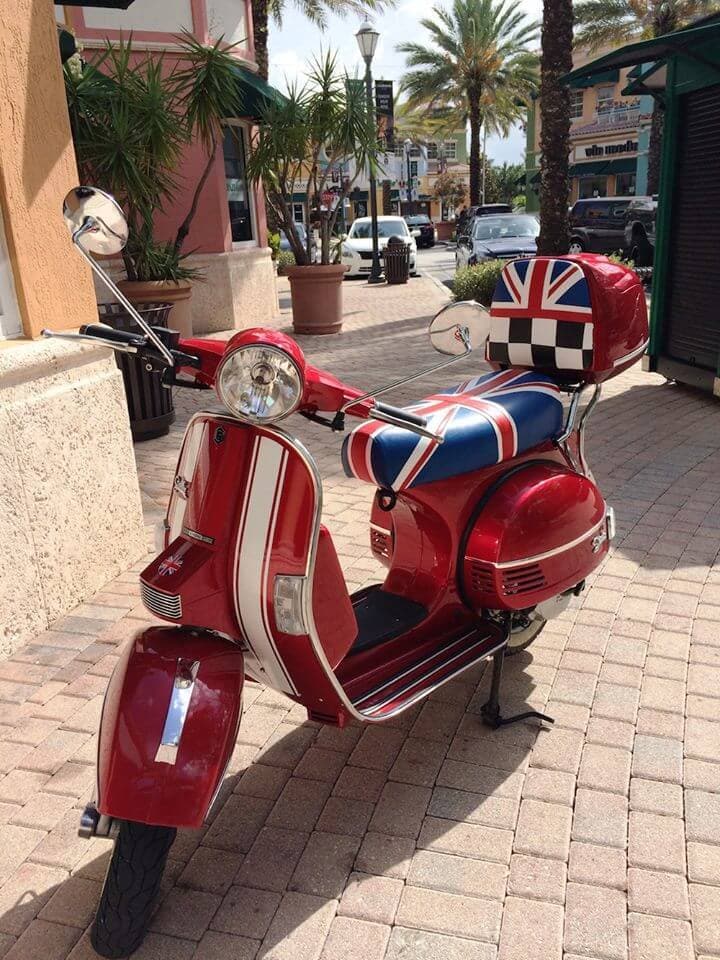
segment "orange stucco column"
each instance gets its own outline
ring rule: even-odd
[[[61,213],[62,201],[68,190],[78,182],[65,98],[53,6],[49,0],[2,0],[3,15],[0,21],[0,119],[0,199],[7,245],[12,265],[18,303],[26,336],[37,337],[43,327],[58,329],[74,327],[97,318],[94,291],[89,270],[72,247]]]

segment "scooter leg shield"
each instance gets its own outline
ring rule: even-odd
[[[238,645],[203,631],[180,627],[152,627],[138,634],[126,649],[111,677],[104,703],[98,748],[98,811],[112,818],[164,826],[197,828],[201,826],[216,793],[234,747],[241,713],[244,672],[243,655]]]

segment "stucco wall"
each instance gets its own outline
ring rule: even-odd
[[[137,477],[121,376],[108,349],[45,339],[0,351],[0,542],[3,546],[2,575],[0,579],[0,660],[89,596],[143,555],[145,541]]]
[[[247,248],[222,254],[189,257],[189,263],[201,269],[205,277],[205,282],[193,284],[192,314],[194,332],[202,334],[265,325],[276,315],[278,310],[275,273],[269,249]]]
[[[89,269],[74,252],[61,215],[62,199],[78,181],[68,121],[53,7],[47,0],[2,0],[2,16],[0,20],[0,153],[0,196],[7,244],[13,268],[17,298],[26,335],[37,336],[43,327],[61,329],[92,321],[96,311]]]

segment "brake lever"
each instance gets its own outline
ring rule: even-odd
[[[46,338],[50,338],[73,341],[80,341],[88,343],[99,344],[110,348],[118,352],[133,354],[137,354],[142,343],[134,344],[124,344],[117,342],[94,336],[89,336],[77,333],[60,333],[46,329],[42,329],[41,335]]]

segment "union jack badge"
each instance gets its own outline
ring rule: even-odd
[[[158,571],[159,575],[164,576],[169,576],[174,574],[179,571],[183,563],[182,557],[178,555],[170,555],[159,564]]]

